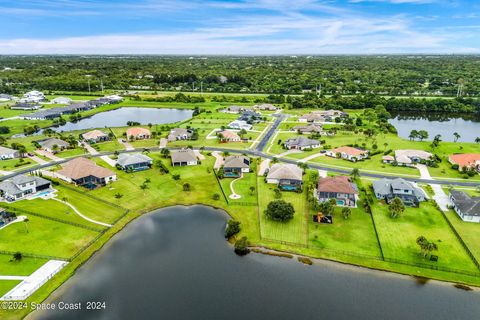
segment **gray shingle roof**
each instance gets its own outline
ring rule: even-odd
[[[473,216],[480,216],[480,197],[471,197],[467,194],[461,191],[455,190],[451,190],[450,193],[453,198],[452,200],[454,204],[463,214]]]
[[[277,163],[272,166],[269,171],[267,177],[267,179],[279,179],[298,180],[302,181],[303,170],[298,167],[297,165],[291,164],[281,164]]]
[[[285,145],[289,146],[293,146],[306,147],[314,145],[320,145],[320,143],[318,140],[306,138],[307,137],[299,136],[301,137],[296,137],[287,139],[285,143]]]
[[[117,164],[121,165],[122,166],[126,166],[135,164],[139,163],[152,162],[151,158],[145,155],[140,153],[126,154],[122,153],[124,154],[120,154],[117,160]]]
[[[0,155],[9,154],[11,154],[16,152],[18,151],[10,148],[8,148],[1,146],[0,147]]]
[[[233,156],[227,156],[225,159],[224,164],[224,168],[249,168],[250,163],[250,159],[248,157],[244,156],[235,155]]]
[[[197,158],[193,150],[188,149],[184,149],[182,150],[172,151],[171,155],[171,159],[173,163],[182,162],[190,162],[197,161]]]
[[[68,143],[60,139],[56,138],[50,138],[50,139],[39,141],[38,142],[40,145],[41,146],[45,148],[53,149],[53,146],[56,145],[61,148],[64,147],[68,147],[69,145]]]

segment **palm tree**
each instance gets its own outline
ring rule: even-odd
[[[391,217],[394,218],[398,217],[400,214],[404,212],[405,208],[405,206],[400,198],[396,197],[390,202],[389,207],[389,209]]]
[[[250,194],[253,195],[255,190],[255,187],[254,186],[250,186],[249,190],[250,188]]]
[[[476,137],[475,139],[475,143],[479,144],[480,142],[480,137]]]
[[[355,180],[360,176],[360,172],[358,168],[354,168],[353,170],[352,168],[351,175],[354,180]]]
[[[343,207],[342,210],[342,212],[344,219],[348,219],[351,214],[351,209],[348,207]]]
[[[460,137],[461,137],[459,133],[455,132],[453,133],[454,137],[454,142],[457,142]]]
[[[26,232],[27,233],[29,233],[28,224],[29,220],[30,219],[26,218],[23,220]]]

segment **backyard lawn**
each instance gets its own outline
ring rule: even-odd
[[[20,280],[0,280],[0,297],[7,293],[8,292],[21,282]]]
[[[68,258],[72,256],[96,236],[98,232],[92,231],[67,224],[54,221],[26,214],[29,221],[26,223],[14,223],[0,230],[0,250],[28,253],[43,255],[48,255],[65,258]]]
[[[372,208],[378,233],[385,257],[397,259],[412,263],[421,263],[469,271],[478,271],[473,263],[457,239],[440,212],[435,207],[432,203],[426,202],[422,202],[419,208],[407,208],[401,216],[393,220],[389,214],[387,205],[381,203],[375,204]],[[438,256],[438,262],[433,262],[422,257],[418,246],[415,241],[419,236],[423,236],[436,243],[439,250],[432,253]]]
[[[295,210],[294,218],[287,222],[278,222],[270,220],[266,217],[264,212],[268,204],[275,199],[275,193],[273,190],[278,187],[274,184],[268,184],[265,182],[263,177],[258,177],[258,189],[260,224],[261,234],[262,238],[278,241],[283,241],[303,245],[307,245],[307,231],[306,208],[306,198],[305,191],[301,193],[281,191],[282,197],[281,199],[293,205]]]
[[[244,173],[242,178],[236,180],[233,184],[233,189],[236,191],[234,192],[242,197],[238,199],[232,199],[228,197],[232,194],[230,186],[231,182],[236,179],[228,178],[220,179],[221,185],[224,192],[228,199],[229,203],[241,202],[253,204],[257,204],[257,188],[256,184],[257,180],[256,175],[256,170],[254,169],[249,173]],[[250,189],[250,187],[254,187],[253,193]]]
[[[19,276],[28,276],[48,261],[47,259],[24,257],[19,261],[13,261],[13,256],[5,254],[0,254],[0,275]]]
[[[462,221],[458,215],[452,210],[445,213],[447,217],[469,249],[478,261],[480,261],[480,223],[466,222]]]

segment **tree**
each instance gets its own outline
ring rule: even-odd
[[[23,257],[22,253],[20,252],[15,252],[13,255],[13,260],[16,261],[21,261]]]
[[[189,183],[184,183],[183,186],[183,191],[190,191],[191,189],[191,187]]]
[[[280,199],[282,198],[282,194],[280,190],[281,189],[276,188],[274,189],[275,197],[276,199]]]
[[[416,130],[411,130],[410,134],[409,135],[409,139],[412,140],[416,139],[418,136],[418,131]]]
[[[319,211],[320,211],[326,216],[332,216],[334,212],[335,206],[335,204],[331,201],[326,201],[321,203],[320,203],[318,207]],[[333,199],[334,201],[336,200],[334,199]]]
[[[479,144],[480,142],[480,137],[476,137],[475,139],[475,143]]]
[[[358,168],[354,168],[353,170],[352,168],[351,174],[350,174],[354,180],[358,178],[360,176],[360,172]]]
[[[28,224],[29,220],[30,219],[26,218],[23,220],[25,229],[27,233],[29,233]]]
[[[255,189],[255,187],[254,186],[250,186],[249,188],[251,196],[252,195],[254,195]]]
[[[423,236],[419,236],[416,240],[417,245],[420,247],[421,253],[425,259],[432,251],[434,251],[438,250],[436,243],[429,241]]]
[[[225,230],[225,238],[227,238],[227,239],[240,232],[240,222],[235,220],[230,220],[227,222],[227,226]]]
[[[123,194],[119,193],[117,193],[114,195],[116,199],[119,199],[123,197]]]
[[[434,138],[431,144],[432,149],[435,149],[440,144],[441,140],[441,135],[439,134],[437,134]]]
[[[214,193],[216,194],[213,194],[212,198],[214,199],[212,200],[219,200],[220,199],[220,195],[218,193]]]
[[[242,237],[242,238],[236,241],[234,245],[234,250],[236,254],[241,255],[245,255],[249,253],[250,251],[249,247],[248,249],[249,243],[247,237]]]
[[[247,134],[247,131],[245,129],[241,129],[238,134],[239,134],[239,136],[243,138],[243,136]]]
[[[425,130],[421,130],[419,131],[418,132],[418,137],[420,140],[421,141],[425,140],[423,139],[428,139],[429,135],[427,131]]]
[[[265,212],[266,217],[272,220],[277,221],[285,222],[292,219],[294,215],[295,211],[293,205],[283,200],[274,200],[269,203]]]
[[[344,219],[348,219],[351,214],[351,209],[348,207],[343,207],[342,210],[342,212]]]
[[[169,158],[167,157],[171,154],[170,153],[169,149],[165,148],[162,148],[160,152],[163,158]]]
[[[453,134],[454,138],[454,142],[457,142],[460,137],[461,137],[459,133],[455,132]]]
[[[400,198],[396,197],[390,202],[389,207],[389,211],[392,218],[396,218],[397,217],[402,213],[404,212],[405,208],[405,206]]]

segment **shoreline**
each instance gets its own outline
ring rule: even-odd
[[[257,248],[265,250],[265,253],[259,252],[253,252],[261,255],[269,255],[267,252],[271,252],[292,255],[293,258],[303,257],[312,260],[315,265],[332,267],[333,268],[340,268],[349,272],[368,273],[375,273],[379,275],[403,279],[404,280],[414,281],[423,286],[429,283],[451,287],[459,284],[468,286],[474,292],[480,292],[480,286],[438,279],[431,277],[418,276],[411,274],[360,265],[327,258],[317,258],[299,254],[289,251],[283,251],[274,249],[261,245],[252,245],[251,248]],[[92,244],[92,248],[96,243],[98,248],[94,249],[90,254],[73,266],[73,261],[68,267],[74,268],[68,275],[64,275],[67,268],[64,269],[55,276],[62,276],[62,279],[57,279],[58,283],[53,290],[48,293],[45,298],[40,301],[43,303],[47,303],[56,297],[60,296],[70,287],[65,283],[74,276],[79,268],[88,263],[99,254],[101,254],[103,249],[112,244],[112,240],[115,236],[119,235],[122,230],[132,222],[145,215],[155,214],[164,209],[178,207],[185,207],[189,208],[197,206],[202,206],[211,208],[222,215],[227,219],[232,217],[228,211],[223,208],[205,204],[197,203],[199,204],[179,204],[160,207],[143,213],[137,212],[134,217],[124,222],[121,227],[100,243],[99,242]],[[29,310],[29,312],[23,315],[23,319],[39,319],[33,310]],[[79,257],[84,254],[89,253],[91,248],[87,248]],[[233,246],[230,241],[225,240],[229,245],[233,250]],[[427,280],[420,283],[417,279],[423,279]],[[28,302],[36,299],[27,299]],[[17,319],[12,313],[13,319]],[[4,319],[10,319],[9,315]],[[277,258],[283,258],[278,255]],[[33,298],[37,292],[32,295]],[[302,263],[298,260],[297,263]]]

